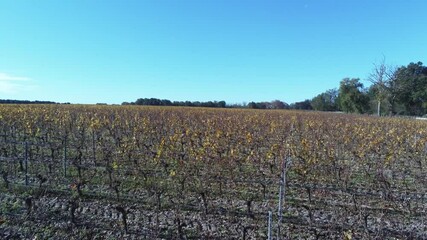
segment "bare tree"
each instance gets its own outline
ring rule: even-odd
[[[276,109],[283,109],[287,108],[287,104],[279,100],[275,100],[270,103],[271,107],[271,108]]]
[[[373,63],[374,67],[371,73],[367,79],[376,86],[378,91],[376,95],[377,103],[377,113],[379,117],[381,114],[381,104],[387,97],[394,98],[394,93],[395,91],[393,82],[396,70],[396,67],[385,64],[385,57],[383,56],[382,60],[378,63]]]

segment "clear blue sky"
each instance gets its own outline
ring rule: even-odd
[[[0,99],[50,100],[60,102],[85,103],[119,103],[147,97],[175,100],[224,100],[229,103],[280,100],[290,103],[310,98],[328,89],[338,87],[340,80],[345,77],[357,77],[365,80],[374,65],[384,55],[388,64],[403,65],[419,61],[426,63],[427,49],[427,0],[419,0],[197,0],[36,0],[0,0]]]

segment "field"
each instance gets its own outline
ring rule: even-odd
[[[2,176],[0,190],[0,239],[243,239],[427,239],[427,122],[410,119],[386,118],[340,114],[290,111],[218,109],[162,107],[60,105],[0,105],[0,171]]]

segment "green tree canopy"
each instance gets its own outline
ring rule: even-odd
[[[368,111],[369,107],[369,97],[365,93],[363,88],[363,84],[361,83],[359,78],[345,78],[340,82],[340,86],[339,90],[338,99],[340,109],[346,112],[351,113],[364,113]]]
[[[336,89],[330,89],[325,92],[318,95],[311,100],[311,106],[312,106],[314,110],[321,111],[337,111],[338,109],[337,99],[338,97],[338,90]]]
[[[402,114],[411,115],[423,115],[427,113],[427,67],[423,66],[422,61],[417,63],[410,63],[407,67],[403,66],[397,69],[395,76],[394,83],[397,87],[397,102],[401,104],[404,108]]]

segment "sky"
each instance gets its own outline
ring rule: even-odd
[[[376,63],[384,57],[387,64],[400,66],[419,61],[427,63],[427,23],[427,0],[151,0],[0,0],[0,99],[41,100],[89,104],[94,103],[120,104],[125,101],[134,101],[139,98],[157,98],[175,101],[216,101],[224,100],[228,103],[280,100],[290,103],[309,99],[329,89],[339,87],[339,82],[346,77],[359,78],[367,85],[366,79]]]

